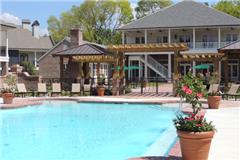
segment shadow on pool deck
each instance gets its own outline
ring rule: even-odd
[[[158,157],[145,157],[133,158],[127,159],[130,160],[182,160],[182,158],[180,157],[173,156],[165,157],[160,156],[162,157],[156,156]]]

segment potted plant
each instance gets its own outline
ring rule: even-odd
[[[208,99],[207,97],[208,101],[208,107],[211,109],[218,109],[220,104],[221,98],[221,94],[218,92],[212,92],[208,93]]]
[[[218,109],[220,104],[221,99],[221,95],[219,91],[217,90],[218,91],[214,90],[209,90],[208,97],[207,96],[208,103],[208,107],[211,109]],[[211,74],[213,75],[211,75],[209,83],[210,83],[212,89],[213,89],[213,85],[216,84],[218,84],[218,75],[215,71],[214,73]]]
[[[97,79],[97,84],[98,82],[97,89],[98,96],[104,96],[105,92],[105,86],[104,88],[105,80],[104,75],[100,75]]]
[[[3,101],[4,104],[12,104],[14,96],[16,81],[16,77],[12,75],[7,75],[6,79],[3,81],[8,85],[2,89],[1,90]]]
[[[205,94],[203,84],[203,79],[200,77],[196,77],[189,73],[182,77],[178,84],[177,89],[177,93],[189,103],[192,105],[193,112],[187,115],[179,115],[173,120],[175,125],[180,142],[182,156],[184,160],[207,160],[211,143],[213,137],[215,132],[215,128],[212,124],[212,122],[207,122],[203,115],[198,112],[202,109],[202,105],[199,99],[206,95]]]

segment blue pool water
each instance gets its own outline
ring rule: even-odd
[[[62,101],[47,101],[41,105],[37,106],[11,110],[0,110],[0,159],[3,160],[123,160],[132,157],[142,156],[147,152],[154,152],[153,146],[157,140],[161,142],[158,146],[157,152],[166,152],[173,143],[176,137],[172,136],[165,140],[160,137],[170,135],[175,131],[168,129],[173,127],[172,121],[177,111],[177,106],[168,108],[160,105],[123,104],[86,103],[81,103]]]

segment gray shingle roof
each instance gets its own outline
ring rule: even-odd
[[[223,51],[226,50],[240,50],[240,40],[239,40],[237,41],[236,41],[225,46],[221,48],[219,48],[220,52],[222,49]]]
[[[240,19],[237,18],[222,12],[216,10],[201,3],[196,2],[187,0],[189,1],[183,1],[169,7],[163,9],[157,12],[134,21],[119,28],[119,30],[132,29],[156,28],[164,28],[190,27],[194,27],[221,26],[240,26]]]
[[[85,43],[81,45],[69,48],[70,49],[62,50],[63,51],[53,53],[53,55],[57,56],[61,56],[76,55],[101,55],[106,54],[108,53],[105,48],[104,46],[104,48],[99,45],[97,45],[93,43],[89,42],[90,43]]]
[[[43,51],[50,49],[54,45],[53,42],[49,36],[45,36],[38,38],[34,38],[36,37],[32,36],[32,32],[26,29],[18,28],[14,29],[12,29],[8,31],[8,39],[9,49],[16,49],[41,50],[45,50]],[[1,37],[0,46],[6,46],[5,36],[6,36],[5,34],[1,34]]]

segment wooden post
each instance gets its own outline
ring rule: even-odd
[[[97,66],[97,77],[100,77],[100,63],[98,61]]]
[[[221,82],[219,81],[220,79],[221,74],[220,76],[219,73],[220,75],[219,68],[219,60],[215,60],[213,61],[214,63],[214,70],[217,74],[217,78],[219,83]]]
[[[179,71],[179,64],[178,60],[179,56],[179,51],[176,50],[174,53],[174,69],[173,84],[173,91],[172,91],[174,96],[175,94],[176,96],[176,90],[178,77]]]
[[[60,56],[60,63],[59,61],[60,69],[60,79],[63,78],[63,72],[64,68],[63,63],[63,57]]]
[[[228,73],[229,75],[228,70],[228,54],[226,54],[226,59],[224,61],[224,77],[225,87],[228,87],[229,78]]]

